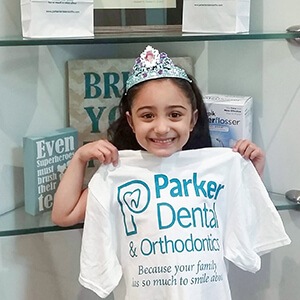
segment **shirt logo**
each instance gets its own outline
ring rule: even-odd
[[[118,201],[121,207],[121,211],[123,216],[123,220],[127,236],[132,235],[137,233],[137,227],[135,221],[135,215],[143,213],[147,208],[150,202],[150,190],[148,186],[145,182],[138,180],[132,180],[118,187]]]

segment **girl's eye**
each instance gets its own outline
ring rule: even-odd
[[[178,112],[172,112],[170,115],[171,118],[178,118],[182,116],[183,115]]]
[[[144,119],[149,119],[153,118],[153,114],[149,113],[145,113],[147,114],[143,114],[142,117]]]

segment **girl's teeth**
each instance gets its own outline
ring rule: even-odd
[[[163,140],[155,140],[154,138],[154,142],[159,143],[168,143],[172,141],[171,139]]]

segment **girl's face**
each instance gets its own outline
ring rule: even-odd
[[[151,80],[145,83],[135,97],[131,108],[131,112],[127,112],[127,118],[128,122],[136,136],[137,141],[144,149],[153,154],[160,157],[167,157],[178,151],[180,151],[187,142],[197,120],[198,110],[193,111],[190,101],[184,94],[171,80],[166,79],[162,80]]]

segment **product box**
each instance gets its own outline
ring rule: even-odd
[[[213,147],[231,147],[240,139],[245,139],[252,140],[252,121],[253,101],[252,97],[248,96],[225,95],[219,94],[207,94],[203,99],[207,110],[209,121],[209,126]]]
[[[23,138],[24,175],[25,191],[25,211],[32,215],[36,215],[51,210],[53,205],[54,195],[62,176],[66,169],[78,146],[78,131],[70,127],[60,129],[38,136],[28,136]]]

